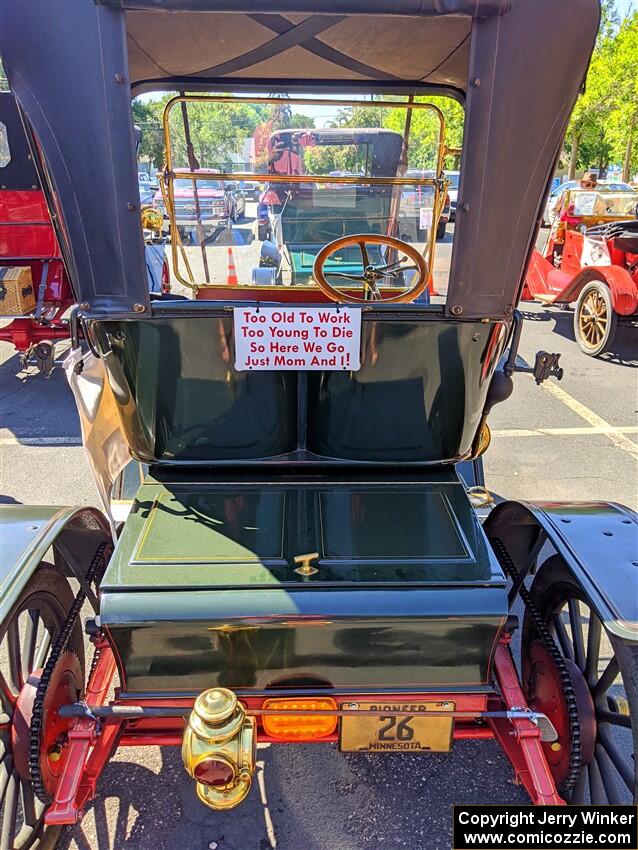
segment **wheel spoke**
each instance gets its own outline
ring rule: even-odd
[[[4,798],[13,770],[13,760],[11,755],[8,755],[0,764],[0,811],[4,810]]]
[[[567,631],[560,612],[552,614],[552,620],[555,629],[556,635],[565,656],[570,659],[574,659],[573,650]]]
[[[17,771],[13,771],[10,776],[5,794],[3,810],[2,827],[0,835],[0,850],[12,850],[14,842],[19,790],[19,780]]]
[[[26,612],[27,616],[23,636],[23,643],[21,659],[22,669],[26,679],[33,670],[33,665],[37,643],[39,618],[39,611],[36,609],[30,609]]]
[[[11,687],[2,672],[0,672],[0,703],[2,706],[3,711],[10,715],[12,714],[15,703],[17,699],[17,694]]]
[[[360,242],[359,245],[362,257],[363,268],[365,273],[365,270],[370,264],[368,253],[364,242]]]
[[[581,804],[585,803],[585,794],[588,783],[588,769],[586,765],[582,765],[581,769],[576,782],[572,793],[571,802],[574,804]]]
[[[594,702],[605,694],[616,678],[619,672],[619,666],[615,655],[610,661],[595,685],[592,690],[592,694]]]
[[[591,610],[590,615],[587,642],[587,649],[586,662],[584,672],[585,679],[589,685],[593,684],[597,675],[600,651],[602,628],[599,618]]]
[[[366,279],[361,275],[354,275],[332,271],[331,270],[326,272],[326,275],[330,277],[336,277],[344,279],[351,280],[359,282],[365,282]]]
[[[579,601],[572,597],[568,602],[569,617],[570,621],[574,650],[574,659],[576,664],[580,670],[584,670],[585,664],[585,654],[582,621],[579,605]]]
[[[605,792],[605,788],[598,765],[595,759],[588,764],[589,780],[590,800],[592,805],[604,805],[608,803],[607,796]]]
[[[635,781],[634,769],[621,752],[613,739],[611,732],[603,726],[598,726],[599,741],[614,765],[629,790],[633,796]]]
[[[33,666],[33,671],[44,667],[52,640],[52,635],[48,630],[44,630],[42,636],[41,642],[37,650],[37,653],[34,659]]]
[[[9,672],[11,677],[11,681],[14,691],[19,692],[24,683],[21,660],[20,647],[19,623],[17,616],[10,622],[7,633],[9,668]]]
[[[36,813],[35,800],[35,796],[31,785],[29,781],[22,779],[20,785],[22,808],[24,816],[25,825],[32,827],[36,824],[38,817]]]
[[[608,723],[611,725],[631,729],[632,727],[631,717],[622,713],[604,709],[597,712],[597,719],[599,723],[602,722]]]
[[[616,776],[613,765],[608,755],[602,746],[598,743],[596,747],[595,759],[598,766],[602,781],[604,785],[605,792],[610,804],[615,805],[621,805],[626,802],[618,787],[615,776]]]

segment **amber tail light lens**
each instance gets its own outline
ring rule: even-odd
[[[310,741],[323,738],[331,734],[336,730],[338,717],[334,716],[313,714],[312,711],[336,711],[337,707],[335,700],[331,698],[273,698],[264,701],[263,708],[269,710],[281,709],[287,712],[299,711],[299,714],[262,715],[261,719],[265,733],[269,736],[284,741]]]

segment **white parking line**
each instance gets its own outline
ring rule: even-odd
[[[634,459],[638,460],[638,444],[631,440],[622,433],[617,431],[603,418],[574,398],[568,393],[551,381],[544,381],[541,385],[542,389],[554,397],[586,421],[593,427],[603,429],[602,433],[617,447],[631,455]]]
[[[608,426],[606,427],[553,427],[529,429],[495,429],[491,430],[492,436],[507,437],[526,437],[549,436],[591,436],[600,435],[638,433],[638,426]]]

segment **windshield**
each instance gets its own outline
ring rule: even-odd
[[[571,191],[570,196],[570,213],[575,216],[588,217],[606,217],[610,216],[619,217],[632,216],[638,201],[638,194],[634,193],[619,192],[615,193],[604,191]]]
[[[449,188],[454,189],[458,189],[460,176],[458,173],[451,173],[447,172],[445,176],[449,183]]]
[[[446,293],[454,227],[447,219],[450,204],[444,209],[443,181],[445,160],[444,124],[456,128],[447,141],[455,151],[461,143],[463,110],[453,99],[417,97],[409,108],[405,98],[334,99],[316,94],[297,101],[292,97],[197,95],[174,97],[159,95],[166,106],[161,119],[162,134],[167,134],[165,194],[156,193],[155,204],[164,214],[176,286],[172,291],[202,297],[208,286],[314,287],[313,265],[320,250],[331,241],[367,234],[375,240],[387,236],[414,247],[425,261],[426,277],[436,279],[422,299],[442,304]],[[355,243],[335,252],[324,265],[335,286],[364,289],[363,272],[367,264],[389,267],[379,286],[392,290],[407,288],[417,275],[413,263],[408,271],[396,249],[374,241],[361,250]],[[249,192],[229,191],[233,187],[255,187]],[[445,178],[458,185],[458,171]],[[211,194],[210,189],[227,190],[222,196]],[[156,163],[142,166],[152,171]]]

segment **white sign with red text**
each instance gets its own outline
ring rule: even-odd
[[[240,371],[249,370],[309,370],[347,371],[359,370],[360,364],[361,309],[332,305],[324,307],[295,306],[274,307],[234,307],[235,368]]]

